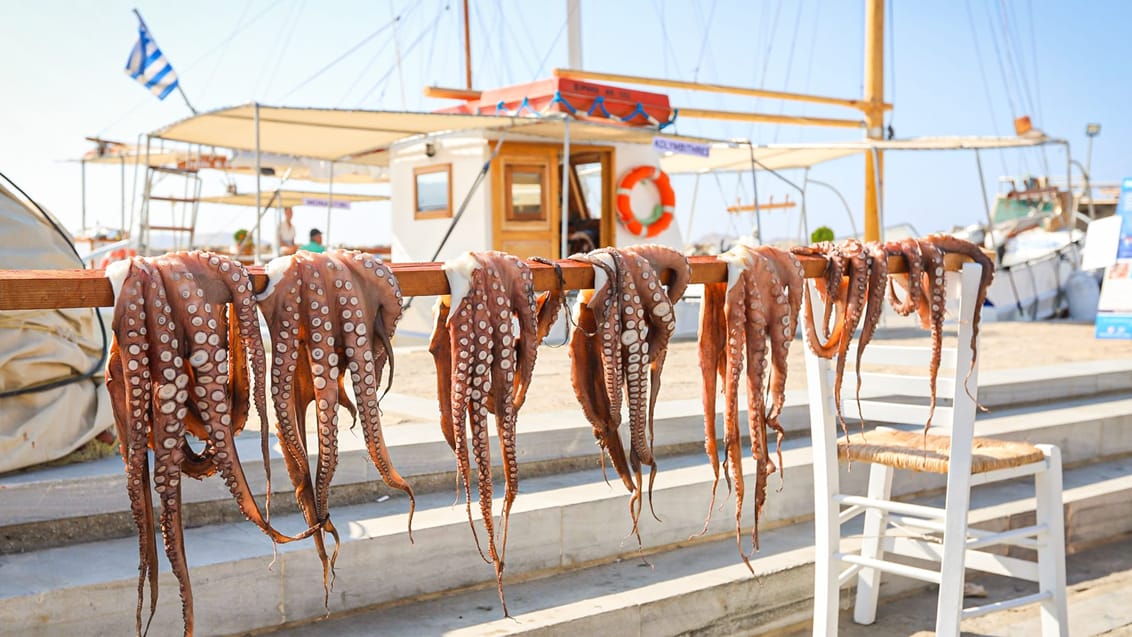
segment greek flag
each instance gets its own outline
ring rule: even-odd
[[[139,24],[138,29],[139,36],[125,67],[125,72],[142,84],[161,100],[165,99],[170,93],[178,87],[178,79],[172,67],[156,44],[140,15],[138,15]]]

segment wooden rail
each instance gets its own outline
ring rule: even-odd
[[[100,307],[111,307],[114,301],[111,287],[102,270],[0,270],[0,311]],[[427,296],[446,294],[450,291],[440,263],[390,263],[405,296]],[[690,257],[693,284],[726,281],[726,263],[713,256]],[[590,265],[567,260],[559,260],[567,289],[586,289],[593,286],[593,271]],[[558,286],[552,266],[528,261],[534,277],[536,290],[548,290]],[[800,257],[807,278],[815,278],[824,274],[826,262],[822,258]],[[267,279],[262,266],[249,266],[257,290],[265,288]],[[947,270],[958,270],[966,259],[962,254],[947,254],[945,258]],[[906,272],[906,265],[902,256],[889,257],[889,271],[895,273]]]

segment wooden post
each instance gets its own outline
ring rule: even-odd
[[[864,92],[866,132],[867,139],[880,140],[884,138],[883,122],[884,56],[884,0],[866,0]],[[883,192],[883,153],[878,150],[874,153],[865,153],[865,165],[864,240],[869,241],[879,240],[881,235],[879,212],[879,202]]]

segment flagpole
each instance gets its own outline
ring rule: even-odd
[[[194,108],[180,84],[178,81],[176,88],[178,92],[193,115],[197,115],[198,111]],[[152,32],[147,25],[138,10],[135,8],[132,10],[139,22],[146,31],[152,35]]]

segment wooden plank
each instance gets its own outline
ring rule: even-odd
[[[848,119],[756,113],[682,107],[674,109],[682,118],[696,118],[765,123],[775,123],[795,125],[817,126],[851,128],[865,128],[865,121]]]
[[[9,310],[53,309],[111,306],[113,302],[111,287],[102,270],[0,270],[0,311]],[[441,269],[441,263],[398,263],[390,263],[405,296],[430,296],[448,293],[447,279]],[[726,264],[714,256],[695,256],[689,258],[692,268],[692,283],[722,282],[726,280]],[[586,289],[593,285],[593,271],[589,265],[562,259],[560,263],[568,289]],[[553,266],[530,262],[536,290],[552,289],[557,285]],[[825,272],[825,259],[802,256],[801,261],[807,277],[816,278]],[[261,266],[248,266],[257,291],[263,290],[267,281]],[[947,254],[946,263],[948,270],[957,270],[965,259],[961,254]],[[906,271],[903,257],[889,257],[889,271],[897,273]]]

